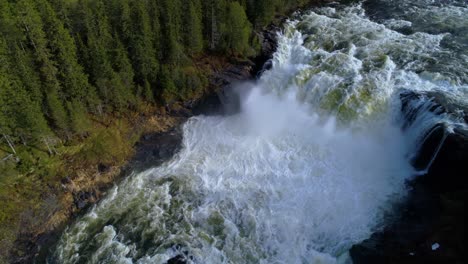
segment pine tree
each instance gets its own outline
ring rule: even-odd
[[[228,11],[226,19],[226,31],[224,37],[226,42],[226,46],[232,53],[237,54],[248,54],[250,46],[249,43],[249,39],[252,30],[250,22],[248,20],[245,12],[241,5],[237,2],[231,2],[228,6]]]
[[[35,69],[34,60],[30,49],[27,48],[24,42],[24,34],[18,26],[18,22],[17,19],[12,12],[12,6],[6,1],[2,1],[0,4],[0,32],[3,38],[5,45],[4,50],[5,54],[3,55],[5,60],[2,65],[10,64],[9,69],[11,71],[22,80],[23,85],[28,91],[33,101],[37,102],[41,102],[43,97],[42,96],[40,79]],[[13,61],[14,63],[8,63],[8,61]]]
[[[0,39],[0,65],[5,65],[0,67],[0,138],[6,135],[10,135],[12,133],[11,128],[12,127],[11,120],[9,117],[9,108],[7,104],[7,99],[8,101],[6,90],[9,89],[10,84],[10,80],[8,79],[5,71],[4,66],[8,65],[8,50],[5,39]],[[5,25],[2,19],[0,23],[1,25]]]
[[[31,50],[21,47],[20,47],[15,43],[11,45],[13,62],[14,62],[11,69],[21,82],[26,89],[30,96],[33,101],[42,104],[44,96],[43,97],[41,80],[39,75],[35,68],[34,56]],[[23,45],[21,42],[17,42],[22,46]]]
[[[114,48],[112,52],[113,64],[113,68],[120,80],[119,81],[121,85],[122,89],[119,93],[126,99],[124,106],[128,103],[132,104],[136,104],[136,100],[135,96],[137,95],[136,87],[134,83],[134,77],[135,75],[127,52],[122,43],[119,39],[116,39]]]
[[[255,24],[257,28],[260,28],[265,26],[273,20],[275,14],[276,0],[256,0],[255,3]]]
[[[69,113],[70,118],[71,130],[78,135],[83,136],[90,130],[91,126],[91,122],[88,117],[87,109],[86,108],[81,102],[74,100],[72,102],[68,101],[66,106]]]
[[[203,33],[205,41],[207,45],[210,50],[214,50],[223,49],[220,45],[221,45],[221,36],[225,29],[225,19],[227,7],[226,6],[227,4],[225,0],[205,0],[202,5],[203,11]]]
[[[24,30],[27,41],[34,51],[35,59],[42,82],[43,92],[46,96],[46,101],[47,115],[50,119],[55,127],[63,132],[67,132],[69,127],[68,118],[61,100],[61,87],[58,78],[58,71],[55,63],[52,59],[52,55],[48,47],[48,43],[46,35],[43,29],[43,22],[37,10],[36,10],[34,1],[30,0],[21,0],[17,2],[15,7],[19,25]]]
[[[156,57],[159,62],[163,60],[162,54],[163,54],[162,46],[162,42],[163,36],[161,30],[160,12],[160,8],[159,1],[148,1],[148,4],[149,16],[151,19],[151,33],[152,41],[156,55]]]
[[[160,11],[160,15],[162,28],[163,42],[162,47],[165,51],[163,60],[164,59],[165,63],[170,64],[179,64],[183,61],[183,57],[182,48],[179,41],[180,37],[180,11],[179,6],[180,2],[177,0],[161,0]]]
[[[184,18],[183,24],[184,44],[187,51],[191,54],[199,54],[203,49],[203,36],[202,13],[202,9],[201,5],[200,0],[191,0],[184,6],[186,10]]]
[[[147,81],[151,84],[155,84],[157,80],[157,73],[159,69],[156,52],[155,53],[152,34],[152,27],[147,8],[146,1],[139,0],[132,2],[131,10],[132,26],[132,34],[130,38],[130,48],[132,60],[134,64],[134,68],[136,71],[137,80],[139,84],[143,84]]]
[[[40,10],[42,18],[44,22],[44,28],[53,57],[57,62],[58,75],[63,88],[64,99],[71,102],[72,100],[85,104],[85,98],[94,95],[94,91],[91,91],[91,86],[89,85],[87,76],[83,73],[83,68],[79,65],[77,56],[76,47],[74,40],[67,29],[65,29],[63,23],[58,18],[55,12],[46,0],[36,0],[38,6]]]
[[[84,23],[83,38],[87,40],[86,47],[86,55],[89,62],[89,70],[92,82],[97,88],[98,94],[104,104],[97,108],[110,111],[114,109],[120,110],[125,105],[123,97],[120,81],[118,76],[113,69],[112,64],[112,53],[114,44],[114,37],[111,32],[111,27],[106,12],[106,8],[102,0],[92,1],[87,0],[82,2],[82,8],[84,16]]]
[[[25,144],[32,140],[37,140],[41,137],[51,133],[37,101],[32,101],[29,93],[22,85],[15,75],[11,73],[13,61],[9,60],[13,57],[4,40],[0,40],[0,91],[0,100],[1,104],[0,115],[0,132],[4,134],[20,140]]]
[[[165,103],[168,104],[175,100],[177,96],[177,88],[174,82],[174,79],[171,73],[169,65],[164,65],[161,70],[160,77],[160,84],[163,90],[163,94],[162,96]]]

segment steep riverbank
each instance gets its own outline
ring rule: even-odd
[[[465,205],[468,200],[468,187],[465,179],[468,161],[468,140],[467,123],[463,127],[449,128],[442,122],[434,125],[424,137],[425,139],[413,161],[413,166],[424,173],[408,183],[411,190],[408,197],[399,207],[396,214],[389,219],[389,225],[380,232],[374,233],[370,238],[355,246],[351,250],[351,255],[355,263],[464,263],[466,256],[465,250],[467,243],[464,235],[466,228],[466,218]],[[435,93],[416,93],[411,92],[401,95],[402,105],[402,111],[406,119],[406,124],[409,125],[417,119],[428,109],[423,106],[429,104],[429,110],[437,115],[457,115],[466,122],[468,118],[468,109],[464,108],[462,112],[453,110],[460,109],[461,105],[457,105],[444,99],[442,95]],[[418,101],[424,102],[421,107],[414,108],[410,106]]]

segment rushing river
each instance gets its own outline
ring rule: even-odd
[[[421,93],[437,91],[456,105],[466,105],[468,96],[468,6],[465,1],[447,0],[376,0],[314,9],[299,15],[284,25],[270,70],[265,71],[259,80],[234,87],[241,99],[241,112],[227,116],[201,116],[190,118],[183,127],[183,149],[168,162],[144,172],[130,175],[110,192],[107,197],[67,229],[48,259],[48,263],[164,263],[178,255],[189,263],[344,263],[350,261],[348,251],[351,246],[364,240],[385,225],[387,216],[394,214],[395,205],[404,199],[408,191],[405,182],[421,173],[412,167],[410,161],[427,130],[436,122],[444,122],[446,127],[463,126],[456,115],[421,114],[410,126],[403,129],[400,94],[409,91]]]

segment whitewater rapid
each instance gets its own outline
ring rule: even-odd
[[[419,173],[409,163],[425,131],[443,118],[447,124],[457,125],[457,117],[436,116],[428,112],[403,130],[400,95],[402,91],[440,91],[460,101],[467,97],[466,68],[458,69],[464,62],[463,57],[458,61],[440,61],[448,51],[442,44],[448,33],[419,32],[403,35],[397,28],[412,26],[414,22],[396,18],[386,18],[378,23],[370,19],[361,5],[317,8],[287,22],[278,38],[278,49],[272,61],[273,68],[264,72],[259,80],[232,88],[241,98],[240,112],[229,116],[198,116],[190,119],[183,125],[183,148],[169,161],[160,166],[128,177],[111,191],[107,197],[67,229],[49,259],[49,263],[163,263],[179,255],[189,263],[349,263],[348,250],[384,226],[395,206],[404,199],[408,191],[405,182]],[[435,60],[440,66],[431,67]],[[466,7],[456,7],[466,12]]]

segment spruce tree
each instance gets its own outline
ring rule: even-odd
[[[273,20],[275,14],[276,0],[256,0],[255,3],[255,24],[257,28],[260,28],[265,26]]]
[[[226,19],[226,29],[224,37],[227,47],[232,53],[237,54],[248,54],[250,47],[249,43],[249,39],[252,30],[251,25],[247,18],[245,11],[242,7],[238,2],[231,2],[228,6],[228,11]]]
[[[225,46],[222,46],[221,39],[223,34],[225,30],[225,20],[227,8],[227,2],[224,0],[207,0],[203,2],[202,8],[203,14],[203,33],[206,45],[210,50],[221,50],[225,48]]]
[[[58,72],[55,61],[52,60],[53,56],[50,52],[46,35],[43,29],[44,27],[43,22],[33,0],[19,0],[15,6],[18,25],[24,30],[26,36],[26,40],[29,46],[33,49],[36,63],[42,82],[43,92],[46,98],[46,113],[55,128],[59,129],[62,132],[68,132],[69,127],[67,114],[62,103],[63,99],[62,89],[58,77]]]
[[[26,144],[30,141],[34,141],[50,133],[48,126],[40,108],[39,102],[32,100],[30,94],[22,85],[17,76],[15,76],[11,66],[15,62],[11,60],[13,57],[4,40],[0,40],[0,100],[1,104],[0,115],[0,126],[1,132],[10,136]]]
[[[162,27],[163,42],[162,49],[165,50],[163,59],[166,64],[179,64],[183,61],[183,57],[182,48],[179,41],[180,37],[180,11],[179,6],[180,2],[177,0],[161,0],[160,2],[161,4],[160,15]]]
[[[200,0],[189,0],[184,6],[185,8],[183,24],[184,44],[187,51],[191,54],[199,54],[203,49],[203,36],[202,13],[202,8]]]
[[[44,28],[53,57],[57,63],[58,76],[63,87],[64,100],[85,103],[85,98],[94,95],[94,91],[90,91],[91,87],[88,82],[88,77],[84,74],[82,66],[78,62],[76,47],[74,40],[67,29],[65,29],[63,23],[58,18],[54,10],[46,0],[36,0],[38,8],[40,9],[41,15],[44,22]]]
[[[130,47],[131,55],[138,83],[143,84],[147,81],[151,84],[155,84],[157,80],[157,73],[159,69],[156,52],[154,48],[152,33],[152,27],[147,7],[146,1],[142,0],[133,1],[131,6],[132,34],[130,38]]]

